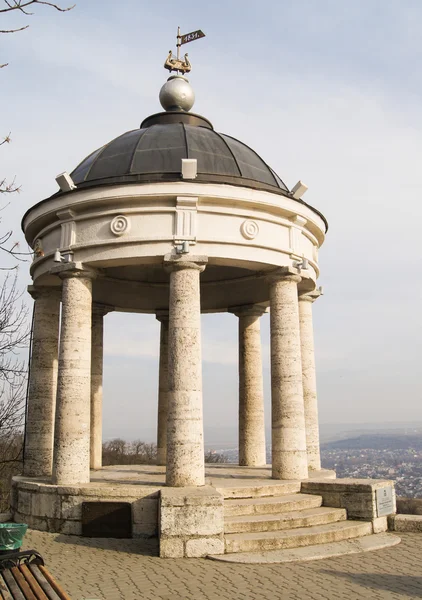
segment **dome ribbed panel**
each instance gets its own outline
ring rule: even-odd
[[[95,180],[108,177],[111,171],[114,176],[124,175],[129,172],[131,158],[134,150],[145,130],[137,130],[128,132],[110,142],[96,160],[89,173],[87,179]]]
[[[236,185],[289,192],[284,183],[260,157],[248,146],[229,136],[215,132],[213,129],[184,123],[167,123],[154,125],[124,133],[90,155],[70,174],[76,185],[90,186],[147,181],[179,181],[181,176],[181,159],[186,158],[195,158],[198,163],[198,180]]]
[[[104,148],[104,146],[95,151],[81,162],[76,168],[72,171],[71,176],[75,184],[79,184],[84,181],[91,167],[98,156]]]
[[[181,158],[187,158],[187,151],[184,131],[182,124],[175,124],[171,125],[154,125],[146,129],[135,151],[133,158],[130,172],[135,174],[158,173],[181,173]]]
[[[233,153],[240,168],[242,177],[250,179],[278,187],[277,183],[270,169],[265,163],[254,151],[244,144],[229,136],[221,134]]]
[[[286,185],[277,174],[276,172],[271,169],[271,173],[272,173],[279,187],[284,190],[288,192],[289,191],[287,186]]]
[[[240,176],[240,172],[238,167],[230,150],[225,142],[217,133],[212,130],[200,127],[185,125],[186,134],[189,158],[193,158],[197,159],[197,167],[198,173],[214,174],[236,176]]]

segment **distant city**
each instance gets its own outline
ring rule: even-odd
[[[327,442],[321,445],[321,455],[322,467],[328,469],[335,469],[338,478],[376,478],[395,480],[397,496],[411,498],[422,498],[422,431],[415,434],[414,427],[411,433],[403,432],[398,433],[382,432],[365,433],[355,437]],[[230,463],[236,463],[238,459],[237,449],[220,448],[217,452],[223,454]],[[267,446],[267,462],[271,463],[271,448]]]
[[[422,422],[392,423],[341,424],[324,424],[320,426],[322,468],[335,469],[338,478],[375,478],[395,480],[397,496],[411,498],[422,498]],[[237,439],[237,430],[231,426],[221,425],[217,427],[205,427],[205,442],[206,451],[223,455],[228,462],[236,464],[238,460]],[[154,442],[155,432],[147,429],[138,433],[140,439],[150,442]],[[271,447],[267,445],[267,463],[271,463]],[[110,431],[107,440],[116,437],[115,431]],[[267,441],[271,439],[270,429],[266,433]]]
[[[359,449],[322,449],[321,458],[323,468],[334,469],[338,477],[343,478],[347,477],[360,478],[378,478],[394,480],[397,496],[411,498],[422,498],[422,452],[411,449],[379,450],[369,449]]]

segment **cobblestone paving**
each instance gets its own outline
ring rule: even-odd
[[[373,552],[302,563],[275,565],[234,565],[202,559],[162,559],[140,552],[140,543],[136,540],[100,540],[29,531],[25,538],[25,547],[37,549],[44,557],[49,568],[74,600],[153,600],[201,600],[248,600],[277,599],[310,600],[398,599],[422,598],[422,534],[401,534],[402,543],[392,548]],[[153,554],[157,550],[151,542],[148,553]]]

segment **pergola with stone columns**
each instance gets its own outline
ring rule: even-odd
[[[114,307],[92,302],[92,289],[97,275],[94,270],[71,263],[51,269],[62,281],[61,292],[54,287],[30,286],[29,290],[35,301],[35,308],[25,450],[25,475],[29,477],[51,476],[55,484],[89,483],[91,469],[101,469],[102,424],[103,319]],[[161,322],[159,373],[157,446],[157,464],[167,466],[167,484],[173,486],[204,485],[204,471],[201,365],[200,300],[200,276],[209,261],[205,256],[178,257],[169,255],[164,257],[163,268],[170,276],[168,310],[156,310],[156,318]],[[312,319],[312,304],[319,295],[319,291],[297,294],[301,277],[282,268],[271,271],[268,276],[271,322],[272,445],[272,474],[276,479],[305,479],[309,469],[320,470],[316,384]],[[246,304],[227,309],[239,318],[239,466],[261,466],[266,464],[266,451],[260,329],[260,317],[268,310],[263,304]]]
[[[88,156],[71,174],[74,188],[59,192],[30,208],[22,220],[27,242],[36,250],[31,268],[32,284],[29,290],[35,301],[33,338],[25,439],[24,480],[46,479],[56,486],[86,486],[90,481],[90,469],[101,469],[102,423],[103,321],[109,311],[142,312],[154,315],[161,323],[158,404],[158,465],[165,466],[167,486],[204,486],[204,463],[200,312],[230,312],[239,319],[239,466],[256,467],[265,465],[266,451],[260,332],[260,316],[270,311],[271,343],[272,478],[291,480],[308,478],[308,471],[320,469],[312,310],[313,301],[318,297],[318,250],[324,240],[326,221],[317,210],[296,197],[256,153],[243,143],[215,132],[209,120],[190,112],[179,91],[190,91],[188,80],[177,75],[164,84],[174,101],[173,105],[164,104],[165,111],[146,118],[139,129],[127,132]],[[191,179],[183,177],[183,159],[196,160],[197,176]]]

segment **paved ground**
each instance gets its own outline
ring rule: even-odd
[[[276,599],[313,600],[399,599],[422,598],[422,534],[400,534],[403,543],[390,549],[317,561],[284,565],[233,565],[202,559],[163,559],[140,553],[138,540],[99,540],[30,531],[25,538],[25,548],[35,548],[42,553],[52,573],[58,578],[74,600],[179,600],[234,600]],[[152,542],[149,549],[152,555],[156,549]]]

